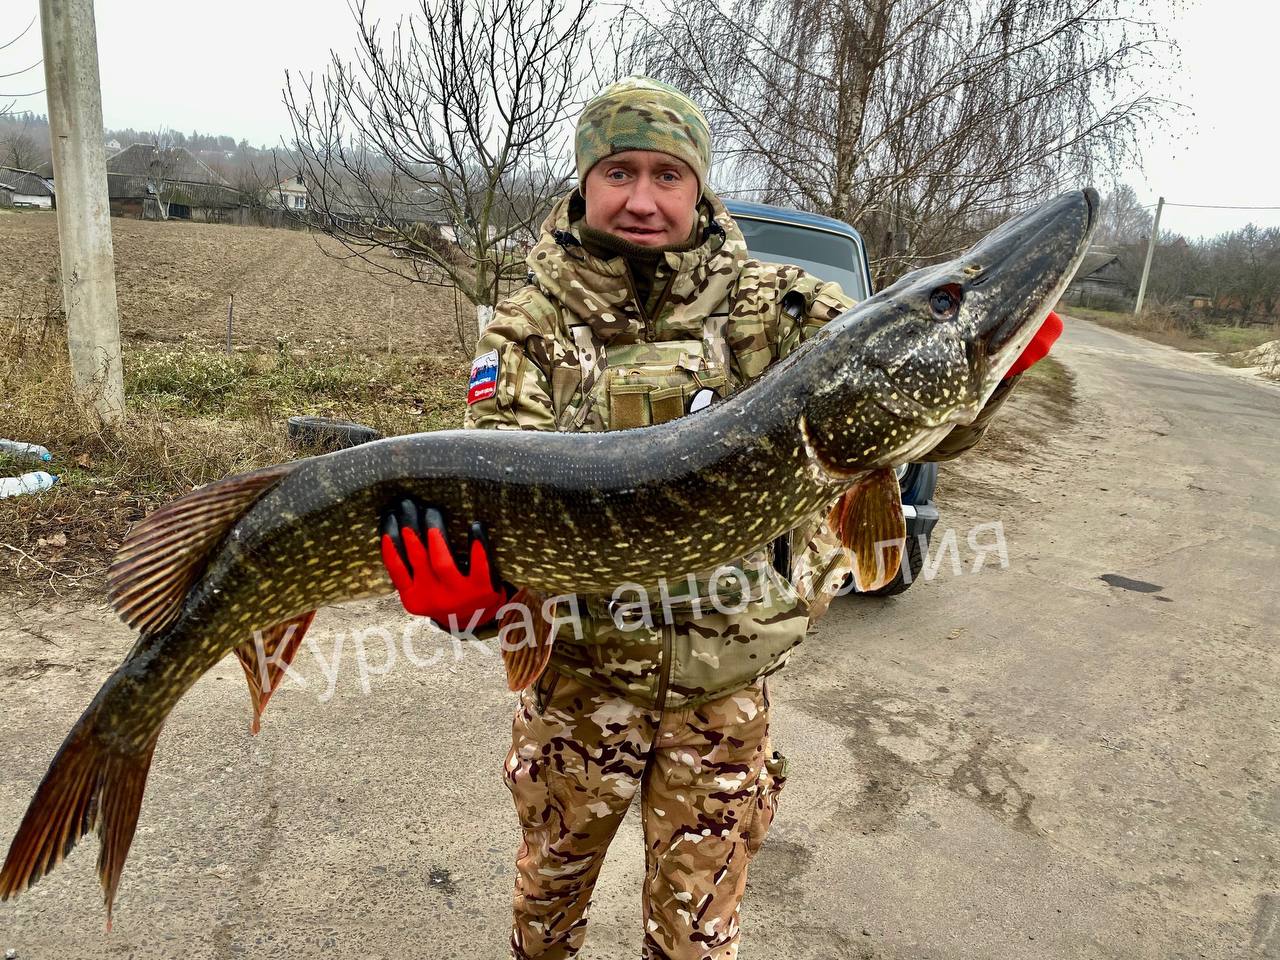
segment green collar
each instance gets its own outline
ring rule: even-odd
[[[696,222],[690,235],[684,242],[657,247],[640,245],[608,232],[599,230],[580,222],[577,227],[584,248],[593,255],[606,260],[620,255],[633,265],[644,265],[650,268],[658,263],[666,252],[684,252],[694,249],[698,244]]]

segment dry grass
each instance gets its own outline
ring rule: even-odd
[[[53,450],[60,485],[39,495],[0,500],[0,593],[90,593],[100,588],[103,569],[130,525],[158,504],[216,478],[300,455],[286,442],[285,419],[294,414],[316,414],[364,422],[389,435],[457,425],[461,418],[467,362],[456,345],[452,293],[437,287],[389,285],[329,257],[313,236],[295,231],[174,222],[112,219],[121,327],[125,341],[126,423],[115,435],[106,435],[83,420],[74,404],[60,305],[56,216],[26,211],[0,217],[0,436],[40,443]],[[224,354],[227,300],[235,294],[234,355]],[[0,459],[0,477],[37,468],[31,463]]]
[[[1145,310],[1141,316],[1125,313],[1064,305],[1062,312],[1098,323],[1107,327],[1190,352],[1228,354],[1251,349],[1263,343],[1280,337],[1280,330],[1275,325],[1263,327],[1238,327],[1213,322],[1201,313],[1182,308],[1168,309],[1155,306]]]
[[[58,319],[45,316],[9,324],[0,334],[0,436],[41,443],[54,452],[55,462],[47,467],[62,480],[52,491],[0,501],[0,584],[23,594],[82,594],[100,589],[102,572],[128,528],[153,507],[211,480],[301,455],[287,443],[284,422],[290,414],[310,413],[364,422],[390,435],[455,426],[461,421],[466,367],[461,359],[303,353],[282,345],[274,350],[230,356],[192,347],[131,347],[126,354],[127,421],[117,433],[107,434],[83,418],[73,402],[65,336]],[[31,463],[2,458],[0,477],[37,469]]]

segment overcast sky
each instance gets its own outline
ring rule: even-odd
[[[105,126],[153,129],[162,126],[245,138],[255,144],[277,145],[290,128],[279,98],[286,68],[303,73],[323,70],[330,47],[349,52],[354,35],[346,0],[310,0],[306,4],[226,0],[214,7],[161,0],[97,0],[96,11]],[[1188,105],[1188,112],[1146,147],[1144,168],[1128,177],[1146,203],[1163,194],[1168,202],[1280,206],[1280,125],[1275,121],[1280,34],[1280,4],[1255,0],[1193,0],[1167,30],[1182,48],[1182,67],[1175,89],[1156,91]],[[1219,211],[1166,207],[1162,227],[1193,235],[1217,233],[1252,221],[1264,225],[1280,225],[1280,211]],[[0,52],[0,75],[21,69],[41,59],[38,24],[18,43]],[[0,44],[21,29],[38,9],[37,0],[1,0]],[[40,89],[44,86],[41,67],[0,81],[0,95]],[[411,5],[410,0],[374,0],[371,7],[392,20]],[[47,113],[43,94],[18,99],[18,108]]]

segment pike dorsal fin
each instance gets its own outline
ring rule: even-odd
[[[108,598],[124,622],[144,633],[154,633],[174,622],[189,591],[202,572],[211,553],[233,525],[259,497],[291,471],[295,464],[282,464],[211,483],[152,512],[129,532],[107,574]]]
[[[899,484],[893,470],[887,468],[875,471],[843,495],[832,510],[829,519],[845,547],[851,552],[854,581],[859,591],[866,592],[878,589],[893,581],[899,569],[906,535]]]
[[[253,712],[251,731],[256,735],[260,729],[260,719],[272,694],[276,689],[296,654],[302,640],[317,611],[312,610],[261,631],[253,638],[243,642],[235,648],[235,653],[244,670],[249,687]]]

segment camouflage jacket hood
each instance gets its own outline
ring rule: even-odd
[[[728,298],[747,260],[747,248],[742,233],[719,199],[705,190],[699,203],[697,229],[700,242],[688,251],[663,253],[654,282],[667,288],[654,317],[645,317],[634,295],[626,259],[620,255],[606,259],[591,254],[583,245],[578,231],[584,202],[576,189],[558,202],[542,225],[540,238],[526,260],[534,283],[542,292],[589,325],[602,343],[699,337],[705,317]]]

